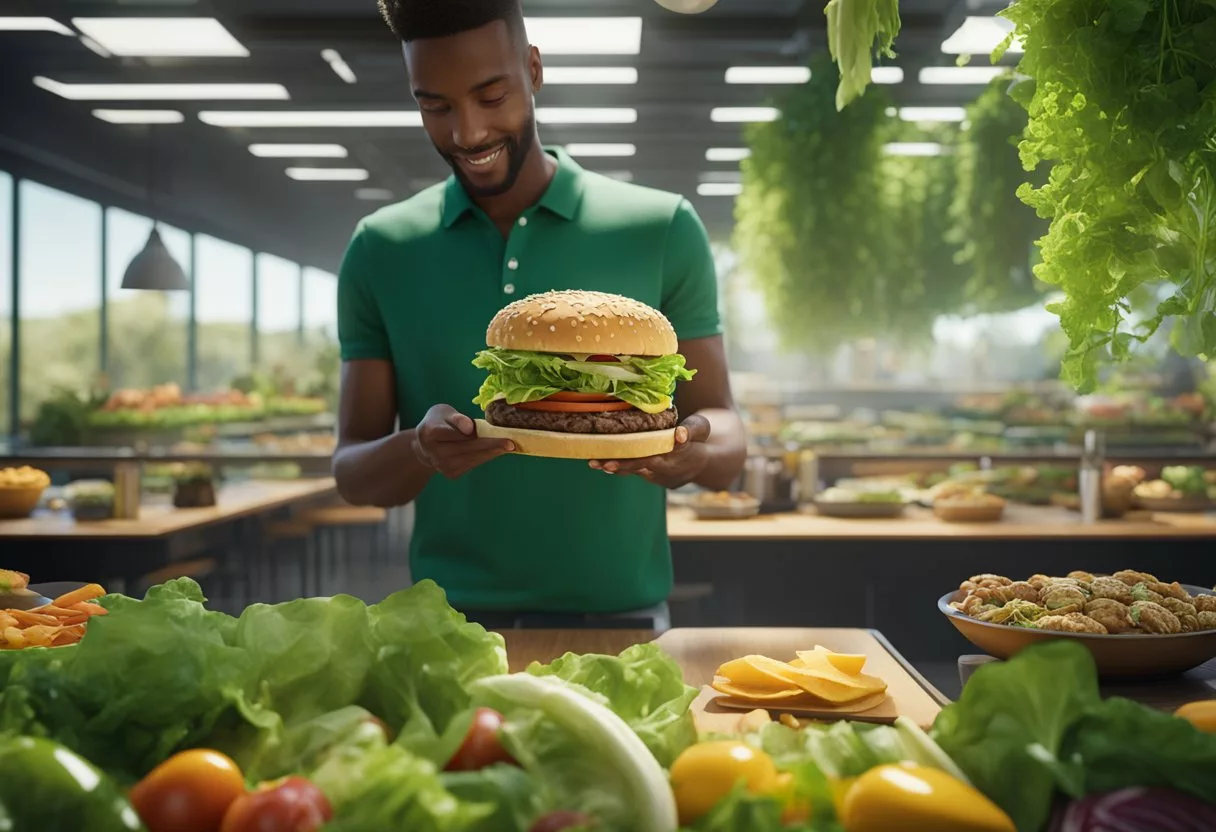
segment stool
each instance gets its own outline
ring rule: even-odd
[[[386,531],[387,510],[376,507],[363,507],[341,504],[302,510],[293,518],[312,527],[316,544],[315,555],[311,564],[314,581],[313,591],[321,595],[322,582],[327,578],[332,581],[337,581],[347,565],[347,538],[350,532],[360,529],[373,528],[376,533],[372,538],[368,562],[374,569],[378,552],[387,548],[383,539]]]
[[[308,571],[312,549],[314,528],[309,524],[299,520],[268,521],[263,527],[262,534],[263,557],[261,559],[265,566],[266,578],[266,589],[271,601],[281,601],[278,578],[280,558],[275,556],[275,545],[294,541],[302,544],[302,551],[289,549],[299,569],[299,595],[291,597],[305,597],[309,594],[308,579]]]

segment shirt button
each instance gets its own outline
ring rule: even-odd
[[[510,258],[506,266],[511,270],[517,270],[519,265],[517,258]]]
[[[521,216],[518,221],[518,223],[521,227],[527,225],[528,221],[527,217]]]
[[[508,283],[503,286],[503,292],[509,295],[514,294],[515,290],[514,284]]]

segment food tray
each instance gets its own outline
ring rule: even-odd
[[[1156,512],[1193,513],[1202,513],[1210,511],[1216,511],[1216,503],[1205,496],[1199,497],[1164,498],[1150,498],[1135,496],[1134,500],[1136,504],[1143,509]]]
[[[1005,505],[984,505],[980,504],[970,505],[947,505],[935,504],[933,508],[934,513],[941,521],[953,523],[987,523],[996,522],[1002,519]]]
[[[894,518],[903,516],[907,503],[902,502],[878,502],[856,501],[843,502],[833,501],[815,501],[815,507],[820,516],[839,518],[868,519]]]
[[[1061,632],[980,621],[952,608],[949,604],[964,597],[965,591],[957,590],[940,597],[937,607],[964,637],[989,655],[999,659],[1007,659],[1033,644],[1062,639],[1076,640],[1091,651],[1101,678],[1147,678],[1176,675],[1203,664],[1216,656],[1216,629],[1189,633],[1118,635]],[[1205,588],[1183,584],[1190,595],[1209,595],[1216,594]]]

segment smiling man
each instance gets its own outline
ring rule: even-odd
[[[343,362],[339,438],[333,469],[342,495],[353,504],[417,505],[410,555],[413,576],[439,582],[455,607],[490,627],[563,626],[664,628],[672,575],[663,490],[693,482],[715,489],[728,488],[742,469],[745,435],[731,399],[719,318],[714,263],[704,228],[687,199],[586,172],[561,150],[544,148],[538,137],[534,97],[544,83],[541,55],[529,44],[518,0],[380,0],[382,14],[403,45],[408,76],[428,137],[454,173],[447,181],[362,220],[346,253],[339,280],[339,328]],[[555,289],[584,289],[626,295],[658,309],[672,322],[694,380],[679,385],[675,404],[682,419],[673,453],[640,460],[599,460],[586,463],[512,455],[509,441],[476,436],[473,399],[484,376],[471,362],[484,345],[487,324],[502,307],[522,296]]]

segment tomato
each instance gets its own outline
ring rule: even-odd
[[[620,401],[615,397],[607,394],[593,393],[565,392],[559,392],[548,396],[544,401],[581,402],[611,402]]]
[[[293,776],[261,785],[257,789],[242,796],[231,805],[224,817],[219,832],[315,832],[333,817],[332,806],[321,790],[311,782],[301,777]]]
[[[765,753],[742,742],[725,740],[699,743],[688,748],[674,762],[670,774],[672,788],[676,800],[680,824],[685,825],[693,823],[706,814],[722,799],[731,792],[739,781],[743,781],[748,791],[754,794],[772,794],[780,783],[777,770],[771,758]]]
[[[570,828],[591,826],[593,822],[589,816],[579,812],[564,810],[558,810],[546,814],[536,820],[529,829],[529,832],[558,832]]]
[[[521,403],[514,406],[527,410],[551,412],[603,412],[624,411],[632,409],[632,405],[626,402],[619,401],[601,402],[578,402],[556,401],[548,399],[538,401]]]
[[[218,829],[226,811],[246,790],[242,772],[230,758],[214,750],[192,749],[174,755],[153,770],[130,791],[130,802],[149,832],[214,832]]]
[[[452,771],[472,771],[481,769],[497,763],[517,764],[501,744],[499,736],[504,720],[502,714],[490,708],[478,708],[474,715],[473,721],[460,747],[446,765],[445,770]]]

